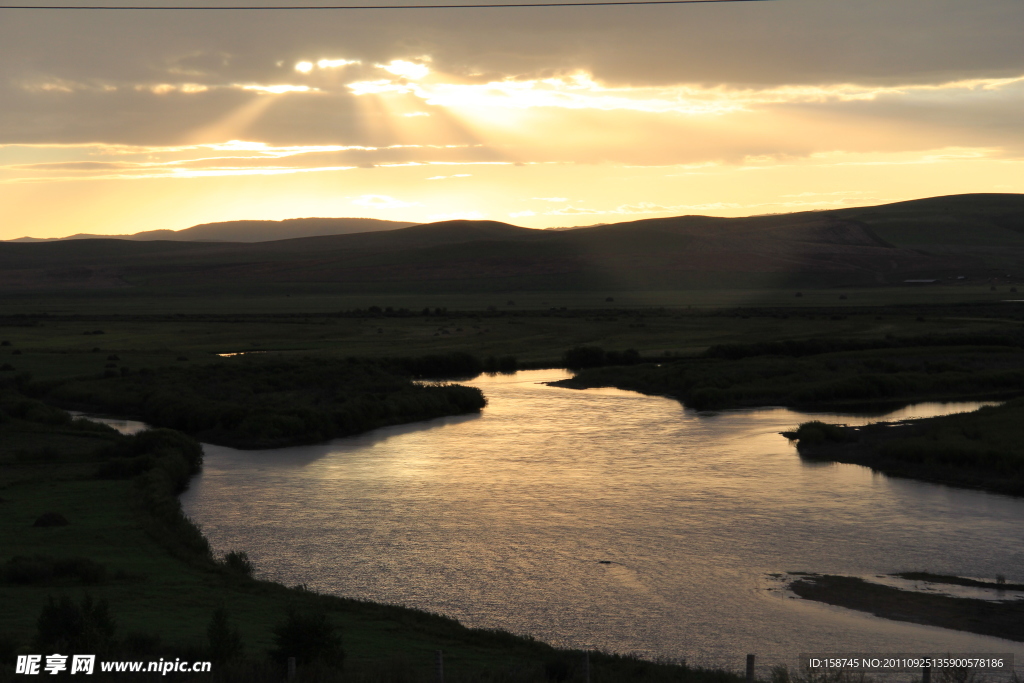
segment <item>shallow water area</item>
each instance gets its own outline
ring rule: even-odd
[[[611,389],[576,391],[542,384],[567,377],[561,370],[479,377],[465,384],[481,387],[490,402],[482,413],[384,429],[327,444],[263,451],[242,451],[207,444],[205,469],[181,500],[218,551],[246,550],[263,578],[334,594],[424,608],[457,618],[468,626],[507,629],[560,645],[687,659],[690,663],[742,668],[745,653],[758,653],[760,665],[795,664],[800,652],[1015,652],[1024,664],[1024,644],[899,622],[788,597],[766,576],[791,571],[867,576],[917,570],[964,576],[1006,576],[1009,582],[1024,582],[1024,500],[882,476],[857,465],[803,462],[782,433],[811,418],[855,424],[976,409],[979,404],[923,404],[882,416],[807,415],[780,408],[696,414],[673,400]]]

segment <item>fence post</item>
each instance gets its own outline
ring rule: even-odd
[[[296,673],[296,657],[289,657],[287,660],[287,680],[291,681],[295,679]]]
[[[931,667],[926,666],[922,670],[922,683],[931,683]]]
[[[748,654],[746,657],[746,683],[754,683],[755,679],[755,654]]]
[[[590,683],[591,679],[590,670],[590,663],[589,650],[584,653],[583,667],[584,671],[584,683]]]
[[[443,650],[435,650],[435,667],[437,683],[444,683],[444,675],[443,654]]]

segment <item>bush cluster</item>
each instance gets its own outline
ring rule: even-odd
[[[605,351],[602,347],[590,346],[577,346],[565,352],[562,359],[563,366],[568,369],[575,370],[608,366],[633,365],[643,362],[639,353],[634,349],[628,349],[624,351]]]
[[[316,442],[354,434],[382,426],[481,410],[486,402],[478,389],[448,384],[423,385],[412,382],[407,375],[434,376],[480,371],[481,362],[465,353],[415,359],[386,359],[381,361],[305,359],[231,361],[208,366],[171,367],[128,376],[68,382],[51,390],[47,398],[64,405],[138,417],[151,424],[185,432],[208,442],[244,448],[265,448]],[[111,477],[133,476],[151,467],[128,453],[110,464],[105,474]]]

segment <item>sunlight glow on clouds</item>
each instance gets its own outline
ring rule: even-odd
[[[295,70],[301,73],[308,74],[314,70],[314,66],[320,69],[330,69],[339,68],[351,65],[357,65],[362,63],[361,60],[335,59],[325,59],[318,59],[315,64],[310,61],[301,61],[295,64]]]
[[[178,92],[177,93],[191,94],[204,93],[209,91],[210,87],[205,85],[192,83],[175,84],[161,83],[161,84],[145,86],[146,85],[139,85],[135,86],[135,90],[140,91],[147,91],[159,95]]]
[[[400,77],[412,80],[417,80],[423,78],[430,72],[429,68],[424,65],[402,60],[395,59],[387,64],[378,64],[377,66],[382,69]]]
[[[283,84],[279,85],[264,86],[260,85],[247,85],[241,86],[243,90],[256,91],[256,92],[273,94],[296,93],[310,92],[317,89],[306,86],[302,86]]]
[[[532,14],[415,14],[330,23],[304,13],[282,14],[270,28],[263,17],[213,14],[202,30],[169,30],[166,19],[126,13],[123,27],[85,16],[78,22],[0,23],[0,204],[15,235],[108,230],[134,228],[181,227],[212,219],[368,214],[414,221],[505,215],[536,228],[569,224],[573,216],[603,216],[615,220],[693,213],[736,215],[857,205],[955,192],[1024,192],[1024,55],[1019,48],[1024,9],[1018,0],[985,0],[984,6],[952,0],[860,0],[855,3],[791,2],[686,8],[685,21],[664,21],[626,7],[592,15]],[[152,210],[162,200],[170,210]]]
[[[788,86],[760,89],[743,89],[681,85],[666,87],[611,87],[603,85],[586,72],[578,72],[569,76],[543,79],[494,81],[482,84],[465,84],[436,81],[417,83],[398,82],[386,79],[350,82],[347,87],[357,96],[373,94],[413,94],[429,105],[457,108],[516,108],[554,107],[574,109],[616,110],[697,115],[716,115],[752,110],[767,105],[876,101],[884,97],[907,96],[942,96],[957,92],[996,91],[1024,83],[1024,77],[958,80],[940,84],[911,84],[895,86],[866,86],[849,83],[817,86]],[[399,69],[383,67],[393,73],[400,73]],[[410,64],[397,60],[391,64]]]
[[[462,145],[396,145],[385,147],[344,145],[272,146],[262,142],[231,140],[223,143],[158,147],[140,147],[124,145],[91,145],[43,146],[0,145],[0,171],[16,172],[15,177],[5,178],[0,173],[0,183],[62,182],[71,179],[113,180],[201,177],[212,175],[275,175],[291,173],[327,172],[356,168],[354,163],[337,163],[344,159],[357,160],[371,154],[459,154],[469,149]],[[22,164],[4,164],[4,157],[46,149],[72,155],[76,159],[51,162]],[[458,173],[437,178],[469,178],[472,174]],[[430,161],[413,165],[449,165],[444,162]]]
[[[336,68],[340,68],[345,66],[362,64],[361,60],[331,59],[321,59],[317,61],[317,67],[323,69]]]

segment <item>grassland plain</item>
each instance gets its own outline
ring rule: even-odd
[[[758,297],[710,293],[703,303],[670,305],[691,295],[573,293],[562,301],[546,292],[538,307],[516,294],[388,299],[378,295],[347,300],[314,293],[213,299],[127,295],[131,313],[117,312],[118,295],[18,301],[0,309],[0,371],[14,392],[32,386],[55,387],[68,381],[97,382],[129,377],[147,368],[156,373],[238,361],[218,354],[259,352],[255,357],[280,360],[406,357],[467,351],[480,357],[513,355],[524,365],[557,367],[568,348],[591,345],[611,350],[637,349],[645,358],[696,358],[711,346],[806,339],[885,340],[892,337],[959,335],[1013,335],[1021,328],[1024,309],[988,287],[928,289],[891,289],[866,292],[887,306],[873,306],[851,289],[778,293],[777,304],[723,309],[712,304]],[[41,583],[0,583],[0,599],[19,608],[0,611],[0,628],[8,655],[27,647],[48,596],[67,595],[77,601],[87,594],[108,600],[120,643],[152,644],[152,637],[127,637],[134,632],[159,636],[161,645],[149,652],[201,652],[214,608],[222,605],[240,631],[250,663],[220,668],[225,680],[279,680],[280,672],[262,664],[290,603],[304,609],[324,609],[343,634],[350,680],[415,680],[427,675],[434,650],[445,650],[447,680],[543,681],[563,670],[578,676],[581,655],[506,634],[471,631],[441,617],[399,608],[331,598],[250,579],[205,555],[181,549],[149,524],[133,479],[97,479],[103,461],[97,449],[119,437],[31,419],[29,412],[0,423],[2,563],[16,557],[85,558],[105,567],[105,580],[90,585],[68,577]],[[593,654],[593,681],[663,680],[732,681],[729,675]],[[67,516],[68,527],[35,528],[31,521],[49,510]],[[1018,352],[1008,348],[971,351],[979,358],[1009,358]]]
[[[715,309],[749,307],[826,308],[841,310],[867,306],[895,306],[998,303],[1019,298],[1013,290],[1024,291],[1021,279],[1000,274],[962,281],[954,279],[937,284],[854,287],[781,287],[762,282],[746,288],[713,287],[678,289],[623,289],[602,286],[596,289],[534,289],[511,287],[496,291],[468,286],[454,290],[414,288],[389,291],[377,287],[353,288],[327,283],[275,283],[267,285],[225,283],[214,286],[178,286],[173,288],[136,286],[104,290],[0,291],[0,311],[4,314],[122,315],[143,314],[327,314],[342,310],[364,309],[373,306],[419,311],[426,307],[456,311],[513,310],[586,309],[629,308]]]
[[[635,348],[644,356],[694,355],[715,344],[809,338],[882,338],[887,335],[952,334],[1022,326],[1024,303],[977,300],[972,302],[886,306],[848,305],[849,299],[816,306],[769,306],[730,308],[633,307],[606,302],[595,308],[554,307],[531,310],[508,298],[500,305],[468,310],[431,306],[409,308],[372,305],[326,312],[297,309],[266,313],[260,299],[245,307],[213,313],[99,313],[95,312],[9,313],[0,314],[0,319],[0,364],[1,372],[30,372],[36,379],[90,374],[110,369],[109,364],[130,369],[192,363],[207,364],[219,354],[259,352],[367,357],[432,355],[460,351],[479,355],[516,356],[521,364],[557,366],[566,348],[592,344],[611,349]],[[65,300],[68,311],[74,311],[73,301]]]

